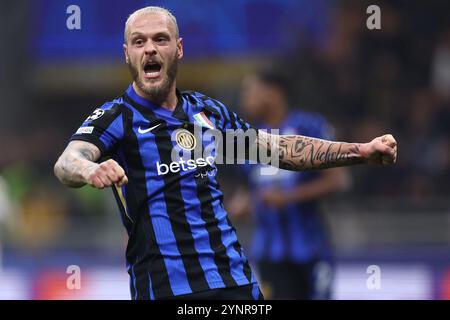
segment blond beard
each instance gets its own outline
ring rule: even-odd
[[[160,104],[165,101],[170,93],[173,84],[176,78],[178,69],[178,61],[175,56],[171,62],[166,75],[161,84],[157,87],[153,87],[149,88],[145,86],[142,82],[139,77],[139,72],[137,68],[133,65],[131,63],[127,63],[129,69],[133,80],[136,84],[139,89],[146,94],[149,100],[157,104]],[[127,60],[131,61],[130,59]]]

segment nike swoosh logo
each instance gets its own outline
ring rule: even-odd
[[[160,123],[156,125],[147,129],[141,129],[141,127],[138,127],[138,131],[140,134],[144,134],[149,132],[153,130],[162,124]]]

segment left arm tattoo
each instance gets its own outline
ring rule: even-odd
[[[273,135],[260,131],[258,135],[258,147],[266,149],[268,153],[278,152],[279,166],[282,169],[301,171],[347,166],[365,163],[366,161],[361,154],[360,149],[361,144],[354,143],[336,142],[296,135]]]

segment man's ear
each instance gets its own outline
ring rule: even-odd
[[[180,37],[177,41],[177,58],[180,59],[182,58],[184,53],[183,50],[183,39],[181,38]]]
[[[126,44],[123,44],[124,53],[126,62],[128,65],[129,63],[128,49]]]

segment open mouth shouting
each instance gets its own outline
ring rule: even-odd
[[[147,79],[154,79],[158,78],[161,74],[162,67],[161,64],[155,61],[147,61],[144,65],[143,69],[144,71],[144,78]]]

